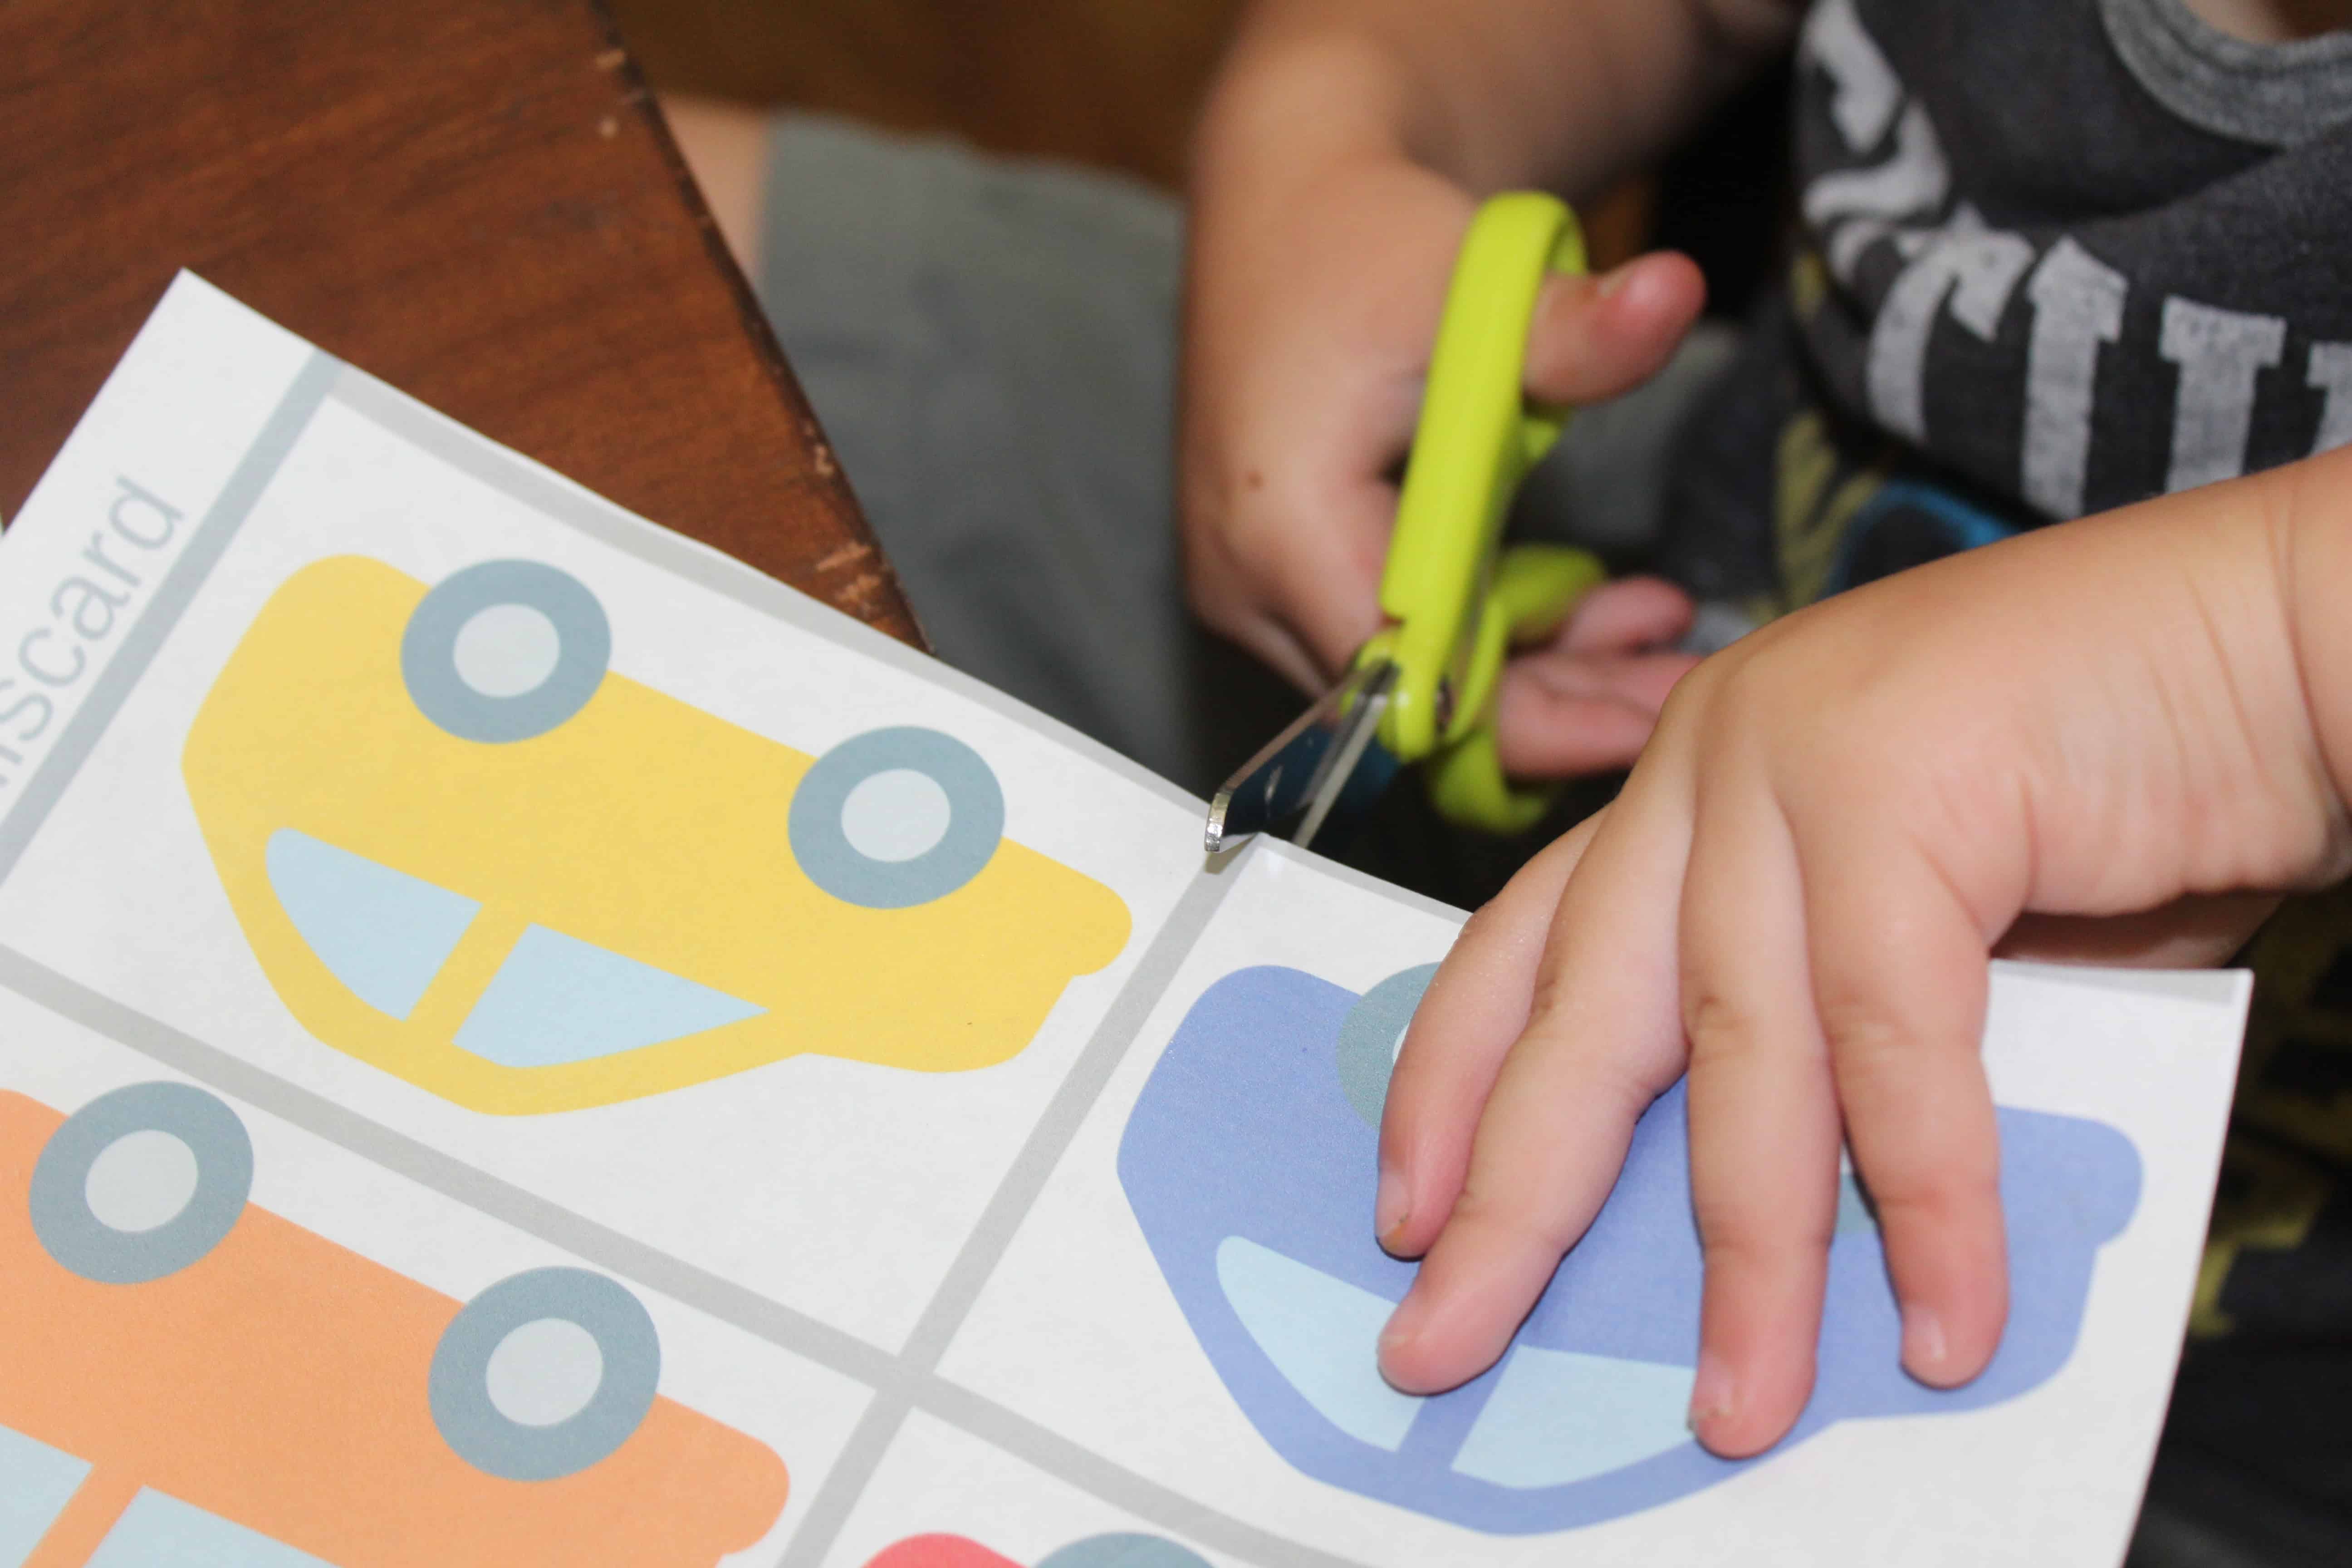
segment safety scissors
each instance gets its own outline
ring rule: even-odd
[[[1386,624],[1356,654],[1343,678],[1221,786],[1208,811],[1204,846],[1212,855],[1296,819],[1294,841],[1305,847],[1335,816],[1351,816],[1370,804],[1404,764],[1426,762],[1427,786],[1441,815],[1464,826],[1501,833],[1522,831],[1542,816],[1553,792],[1516,786],[1505,778],[1496,749],[1494,706],[1502,667],[1509,647],[1548,637],[1605,573],[1589,552],[1554,545],[1500,545],[1505,521],[1522,479],[1561,434],[1568,410],[1530,403],[1522,393],[1527,344],[1538,290],[1549,274],[1585,270],[1583,238],[1570,207],[1549,195],[1521,191],[1490,197],[1475,214],[1457,258],[1436,339],[1381,581],[1379,599]]]

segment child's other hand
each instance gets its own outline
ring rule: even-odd
[[[1653,578],[1628,578],[1603,584],[1585,598],[1549,644],[1515,654],[1506,666],[1497,698],[1496,733],[1500,759],[1507,773],[1522,778],[1572,777],[1626,767],[1647,741],[1669,690],[1698,660],[1673,647],[1690,627],[1694,609],[1688,596],[1670,583]]]
[[[1408,1034],[1386,1104],[1377,1225],[1385,1246],[1426,1261],[1383,1340],[1382,1367],[1402,1389],[1436,1391],[1489,1366],[1610,1191],[1638,1114],[1687,1068],[1692,1184],[1706,1271],[1692,1423],[1709,1448],[1743,1457],[1780,1438],[1811,1392],[1843,1137],[1878,1210],[1910,1373],[1933,1385],[1961,1384],[1982,1370],[2001,1336],[2007,1297],[1995,1118],[1978,1053],[1992,952],[2176,963],[2219,961],[2243,941],[2283,889],[2317,885],[2352,869],[2342,804],[2347,703],[2352,631],[2339,597],[2352,573],[2352,451],[2021,537],[1865,586],[1773,624],[1709,659],[1682,681],[1617,803],[1552,847],[1466,927]]]
[[[1344,48],[1293,46],[1244,54],[1217,94],[1200,140],[1190,243],[1181,463],[1182,527],[1189,591],[1200,616],[1304,688],[1320,688],[1381,623],[1376,595],[1397,499],[1393,477],[1413,434],[1423,379],[1456,251],[1478,199],[1470,186],[1408,155],[1400,109],[1376,66]],[[1660,650],[1686,627],[1690,606],[1676,589],[1653,582],[1611,584],[1591,598],[1559,640],[1511,672],[1502,723],[1507,766],[1528,774],[1574,773],[1625,764],[1641,747],[1666,689],[1691,661]],[[1628,392],[1664,363],[1701,308],[1705,286],[1696,266],[1681,255],[1657,253],[1598,278],[1558,279],[1546,287],[1530,339],[1528,388],[1544,399],[1583,405]]]

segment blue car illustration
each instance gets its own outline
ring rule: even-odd
[[[1899,1370],[1900,1322],[1866,1197],[1847,1179],[1830,1261],[1818,1379],[1810,1405],[1788,1438],[1759,1458],[1727,1462],[1699,1448],[1685,1426],[1698,1339],[1701,1257],[1690,1205],[1684,1092],[1678,1084],[1641,1119],[1618,1186],[1494,1369],[1450,1394],[1421,1398],[1392,1390],[1376,1372],[1375,1340],[1415,1270],[1378,1249],[1371,1222],[1379,1118],[1397,1044],[1435,965],[1396,974],[1361,995],[1289,967],[1246,968],[1219,981],[1192,1007],[1144,1088],[1119,1145],[1118,1178],[1162,1274],[1232,1398],[1282,1458],[1306,1474],[1349,1490],[1492,1534],[1534,1533],[1594,1524],[1690,1495],[1845,1419],[1973,1410],[2014,1397],[2051,1378],[2073,1354],[2098,1247],[2123,1229],[2138,1202],[2140,1160],[2122,1133],[2089,1120],[2005,1108],[1998,1111],[2011,1272],[2011,1310],[2002,1344],[1988,1371],[1960,1390],[1934,1391]]]

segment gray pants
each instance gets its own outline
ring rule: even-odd
[[[770,125],[761,298],[939,657],[1083,730],[1191,790],[1204,794],[1302,705],[1269,674],[1198,628],[1184,609],[1172,512],[1172,432],[1181,216],[1173,200],[1133,183],[1066,166],[984,157],[951,144],[891,139],[827,120],[782,114]],[[1678,413],[1727,354],[1727,336],[1704,336],[1643,392],[1581,416],[1529,488],[1528,507],[1542,532],[1619,549],[1637,544],[1655,527],[1667,437]]]

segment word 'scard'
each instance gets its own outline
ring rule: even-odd
[[[0,546],[0,1568],[738,1563],[792,1568],[1202,1568],[1203,1564],[2100,1563],[2122,1556],[2186,1319],[2246,1001],[2246,977],[1997,968],[1984,1051],[2000,1110],[2015,1303],[1993,1368],[1951,1394],[1908,1381],[1868,1195],[1849,1182],[1832,1255],[1820,1386],[1794,1435],[1757,1460],[1717,1461],[1683,1426],[1696,1355],[1699,1271],[1679,1091],[1651,1109],[1612,1202],[1493,1372],[1452,1394],[1413,1399],[1380,1381],[1373,1341],[1412,1277],[1370,1236],[1376,1131],[1397,1043],[1461,917],[1273,843],[1204,865],[1199,803],[1055,722],[463,430],[185,276],[175,283]]]

